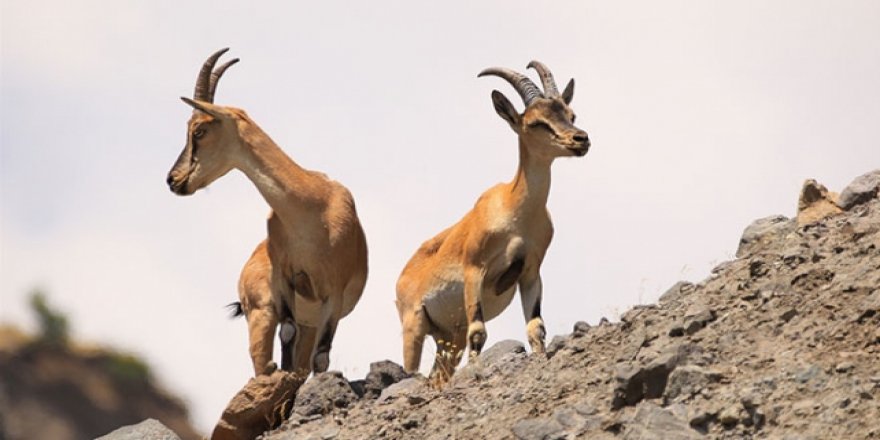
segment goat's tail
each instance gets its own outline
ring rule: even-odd
[[[243,316],[244,312],[242,307],[241,302],[233,302],[226,306],[230,311],[230,318],[233,319]]]

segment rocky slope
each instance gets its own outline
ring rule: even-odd
[[[147,417],[158,418],[185,439],[198,439],[198,435],[189,423],[186,407],[177,399],[157,387],[151,379],[148,368],[136,357],[101,348],[87,347],[74,343],[65,345],[45,343],[12,327],[0,327],[0,440],[51,439],[55,440],[92,438],[106,433],[118,426],[137,422]]]
[[[505,340],[484,351],[479,361],[462,368],[442,391],[431,388],[422,377],[406,378],[399,366],[389,362],[374,363],[366,379],[351,382],[337,373],[318,374],[299,388],[289,419],[261,437],[266,440],[299,439],[513,439],[621,438],[626,439],[844,439],[880,438],[880,199],[879,171],[859,177],[839,197],[810,180],[802,191],[797,219],[775,216],[757,220],[744,231],[735,260],[722,263],[704,281],[675,283],[655,304],[633,307],[617,323],[575,324],[572,334],[554,337],[545,356],[527,354],[521,342]],[[255,411],[260,395],[277,395],[269,390],[288,377],[277,371],[274,376],[252,381],[229,407],[225,420],[232,421],[245,410]],[[255,436],[230,425],[216,432],[218,438],[246,438]],[[270,405],[272,413],[287,415],[291,408],[282,398]]]

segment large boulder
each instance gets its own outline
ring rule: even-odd
[[[251,379],[232,399],[224,411],[220,420],[212,433],[211,440],[239,440],[252,439],[266,431],[277,427],[288,417],[293,406],[294,398],[303,382],[303,375],[284,371],[276,371],[270,375],[262,375]]]
[[[775,215],[756,220],[749,225],[744,231],[741,237],[738,249],[736,253],[736,257],[741,258],[771,248],[780,246],[786,236],[795,230],[796,222],[782,215]]]
[[[379,397],[384,389],[406,378],[410,377],[410,374],[406,373],[403,367],[389,360],[371,363],[370,370],[365,379],[363,385],[363,396],[369,398],[375,398]]]
[[[154,419],[147,419],[140,423],[119,428],[106,435],[97,438],[96,440],[180,440],[179,436],[160,422]]]
[[[838,194],[828,191],[826,187],[820,184],[815,179],[808,179],[803,184],[799,198],[798,205],[798,211],[796,219],[798,225],[802,226],[813,223],[833,215],[839,214],[843,210],[837,205],[838,199]]]
[[[880,170],[874,170],[858,177],[845,188],[839,196],[838,205],[845,210],[849,210],[857,205],[865,203],[878,196],[880,192]]]
[[[357,401],[358,397],[349,383],[340,372],[330,371],[315,375],[300,388],[296,396],[294,408],[294,413],[300,417],[318,416],[327,414],[335,408],[345,408]]]

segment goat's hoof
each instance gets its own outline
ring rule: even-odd
[[[329,352],[320,352],[315,355],[313,363],[313,368],[316,373],[326,372],[329,368]]]
[[[268,361],[265,366],[264,369],[264,374],[269,375],[273,373],[278,370],[278,368],[277,364],[273,361]]]

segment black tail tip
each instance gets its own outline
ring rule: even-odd
[[[244,312],[241,305],[241,302],[233,302],[226,306],[230,311],[230,318],[234,319],[243,316]]]

